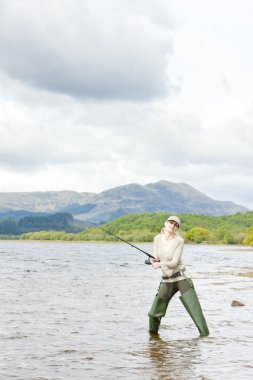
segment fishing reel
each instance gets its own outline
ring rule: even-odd
[[[151,265],[152,264],[150,260],[150,256],[149,258],[145,260],[145,264],[147,265]]]

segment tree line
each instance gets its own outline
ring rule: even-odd
[[[253,210],[245,213],[237,213],[232,215],[218,216],[183,214],[179,215],[182,222],[182,227],[179,231],[187,243],[228,244],[240,244],[253,245]],[[132,242],[152,242],[155,235],[159,233],[164,224],[164,222],[169,215],[168,213],[145,213],[141,214],[129,214],[113,220],[103,225],[102,227],[125,240]],[[30,231],[19,235],[19,239],[24,240],[52,240],[75,241],[117,241],[116,238],[108,234],[98,227],[83,230],[78,232],[68,231],[58,225],[57,229]]]
[[[11,218],[11,217],[0,219],[0,235],[8,236],[9,235],[20,235],[27,232],[47,231],[49,230],[58,231],[73,232],[77,232],[83,229],[84,223],[74,220],[73,216],[67,213],[55,213],[55,214],[39,216],[26,216],[19,219]]]

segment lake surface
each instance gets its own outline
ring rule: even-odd
[[[200,338],[197,330],[176,294],[169,306],[166,316],[162,321],[159,337],[153,339],[148,332],[148,319],[147,315],[160,281],[160,272],[144,264],[145,255],[125,244],[33,242],[0,241],[0,380],[39,380],[127,379],[138,380],[202,380],[253,379],[253,330],[252,325],[253,295],[253,278],[241,277],[237,274],[253,271],[253,250],[245,247],[209,246],[196,246],[186,245],[183,258],[192,277],[210,330],[210,337]],[[242,307],[230,307],[233,300],[241,301],[246,305]],[[152,244],[138,244],[141,248],[152,253]]]

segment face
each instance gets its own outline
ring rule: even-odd
[[[165,222],[165,226],[167,230],[175,232],[179,227],[178,223],[172,220],[167,221]]]

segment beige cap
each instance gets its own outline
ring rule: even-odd
[[[175,221],[178,225],[180,228],[181,223],[180,219],[176,216],[171,216],[166,220],[169,221]]]

